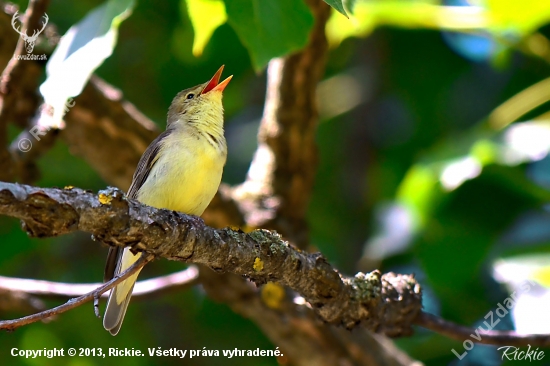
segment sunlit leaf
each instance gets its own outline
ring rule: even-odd
[[[521,1],[511,0],[487,0],[487,6],[493,25],[497,30],[517,31],[522,34],[527,34],[539,28],[550,21],[550,1],[530,0]]]
[[[524,175],[512,174],[510,166],[542,159],[550,152],[550,121],[515,123],[501,131],[477,128],[462,137],[453,137],[430,152],[409,170],[398,190],[395,204],[405,206],[409,216],[415,219],[410,235],[418,237],[415,243],[416,253],[439,298],[443,300],[444,307],[454,320],[472,321],[482,314],[476,313],[484,306],[479,296],[484,290],[472,273],[477,274],[498,233],[508,226],[517,215],[550,199],[550,192],[529,181]],[[391,230],[382,240],[391,239]],[[465,183],[481,175],[475,182]],[[448,289],[448,283],[453,283],[453,289]]]
[[[533,274],[533,279],[534,279],[539,283],[544,286],[550,288],[550,260],[547,260],[546,265],[543,267],[536,270]]]
[[[483,29],[488,26],[487,12],[482,7],[441,6],[429,3],[394,0],[386,1],[361,1],[356,3],[349,21],[337,15],[333,14],[327,26],[327,35],[332,46],[337,45],[344,39],[348,37],[364,37],[368,35],[378,26],[386,25],[404,28],[418,28],[460,30]]]
[[[417,216],[422,217],[426,216],[432,201],[438,196],[438,189],[433,190],[433,185],[419,182],[439,182],[439,187],[446,191],[452,191],[468,180],[472,179],[480,175],[484,166],[491,164],[498,164],[508,166],[514,166],[526,162],[539,161],[550,153],[550,120],[544,121],[532,121],[514,124],[501,131],[484,131],[477,129],[461,138],[454,138],[433,151],[429,154],[430,159],[424,162],[419,163],[410,170],[399,189],[398,200],[413,208]]]
[[[549,265],[550,261],[550,257],[548,254],[539,253],[535,254],[520,255],[504,259],[500,259],[495,262],[493,266],[493,274],[496,280],[507,285],[510,293],[514,294],[515,306],[511,309],[516,329],[520,334],[538,334],[550,332],[550,318],[546,317],[542,317],[539,315],[545,313],[550,305],[550,269]]]
[[[196,56],[200,56],[215,30],[227,21],[227,16],[224,2],[220,0],[188,0],[187,3],[189,17],[191,21],[194,30],[193,53]]]
[[[397,200],[406,207],[410,209],[417,221],[422,222],[426,219],[427,213],[431,210],[433,201],[441,190],[438,186],[438,179],[430,167],[419,163],[411,168],[403,180],[397,192]]]
[[[116,43],[120,23],[130,15],[134,5],[134,0],[110,0],[90,12],[82,21],[71,27],[63,37],[46,65],[47,78],[39,88],[44,98],[45,102],[54,108],[54,114],[52,124],[58,124],[67,108],[65,104],[68,98],[77,96],[82,90],[92,73],[102,64],[105,59],[111,55]]]
[[[336,13],[332,14],[327,23],[326,30],[329,43],[332,47],[336,47],[345,39],[351,37],[362,37],[366,36],[372,32],[376,26],[375,19],[367,6],[363,3],[358,3],[353,13],[348,20]]]
[[[489,33],[473,33],[484,35],[482,47],[489,48],[494,46],[488,42],[494,34],[500,39],[506,38],[509,43],[516,42],[535,31],[550,21],[550,2],[546,1],[532,0],[521,2],[510,0],[490,0],[486,2],[475,2],[476,5],[466,6],[441,6],[437,2],[423,1],[389,0],[385,1],[358,1],[354,6],[350,22],[345,22],[333,15],[328,25],[327,32],[332,45],[338,45],[344,38],[357,36],[362,37],[366,36],[376,27],[386,25],[404,28],[422,28],[471,32],[476,31],[481,31]],[[471,34],[463,38],[471,42]]]
[[[267,65],[270,59],[288,54],[302,48],[307,44],[309,32],[313,25],[314,19],[309,9],[303,1],[287,0],[225,0],[226,8],[229,23],[235,30],[245,47],[249,50],[254,67],[258,71]]]
[[[493,265],[493,275],[497,281],[507,284],[519,283],[525,281],[535,281],[545,287],[550,288],[550,255],[543,253],[538,253],[534,254],[524,254],[498,259]]]
[[[412,221],[411,236],[421,231],[433,215],[434,209],[440,205],[443,199],[466,182],[479,176],[485,167],[492,164],[507,166],[514,166],[527,162],[534,162],[542,159],[550,153],[550,120],[544,120],[519,123],[514,124],[501,131],[487,130],[477,128],[464,135],[447,141],[428,153],[425,158],[411,167],[403,179],[397,191],[394,204],[406,210]],[[528,191],[532,198],[543,201],[550,200],[550,193],[541,188],[537,189],[530,187]],[[378,240],[388,240],[393,233],[389,230],[386,237]]]
[[[525,177],[523,166],[510,167],[496,164],[492,164],[483,168],[479,178],[465,182],[455,189],[440,196],[421,230],[417,230],[414,251],[428,279],[441,302],[442,312],[451,319],[462,322],[472,322],[482,317],[493,304],[487,303],[484,267],[488,256],[496,248],[495,244],[505,229],[511,226],[519,215],[529,210],[537,209],[544,202],[550,199],[550,192],[536,186]]]

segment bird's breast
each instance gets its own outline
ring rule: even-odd
[[[145,182],[138,192],[138,200],[143,203],[155,207],[178,211],[198,216],[202,214],[214,196],[220,184],[226,157],[225,150],[217,149],[204,139],[193,135],[181,134],[174,132],[164,140],[158,158]]]

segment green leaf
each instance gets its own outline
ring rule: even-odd
[[[188,0],[187,3],[189,17],[191,21],[194,30],[193,53],[196,56],[200,56],[215,30],[227,21],[227,16],[224,3],[220,0]]]
[[[411,222],[409,237],[425,231],[426,227],[435,216],[435,212],[453,192],[467,182],[479,176],[488,167],[500,166],[513,167],[522,163],[536,161],[550,153],[550,121],[542,117],[538,120],[513,124],[501,130],[491,130],[479,126],[461,136],[456,136],[444,141],[426,153],[424,157],[410,168],[397,190],[394,203],[396,207],[403,207]],[[528,193],[526,197],[538,202],[550,201],[550,191],[526,181],[514,181],[513,177],[507,177],[506,181]],[[372,245],[385,242],[377,239]]]
[[[343,15],[347,17],[348,16],[344,8],[342,0],[324,0],[326,3],[339,12]]]
[[[224,0],[229,23],[236,32],[241,41],[249,51],[256,72],[262,70],[272,58],[279,57],[301,49],[307,44],[309,32],[313,25],[314,19],[309,9],[303,1],[291,0]]]
[[[63,37],[46,65],[47,78],[39,88],[44,98],[45,102],[54,108],[54,115],[51,124],[57,126],[67,108],[65,104],[69,98],[79,95],[93,72],[102,64],[105,59],[111,55],[116,43],[120,23],[130,15],[134,6],[135,0],[110,0],[90,12],[82,21],[71,27]]]

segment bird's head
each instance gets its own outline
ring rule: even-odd
[[[207,82],[184,90],[178,93],[172,102],[168,112],[168,126],[181,123],[194,126],[200,128],[206,126],[220,125],[223,126],[223,116],[222,95],[223,91],[233,77],[230,76],[221,82],[219,82],[224,66],[221,66],[211,79]]]

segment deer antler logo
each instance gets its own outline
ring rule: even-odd
[[[18,28],[16,24],[16,20],[19,19],[18,12],[16,11],[12,18],[12,22],[11,23],[14,30],[20,34],[23,39],[25,43],[25,47],[27,51],[27,53],[31,53],[33,50],[37,39],[39,35],[45,28],[48,22],[49,18],[47,14],[44,14],[44,18],[43,27],[38,31],[34,29],[33,35],[29,37],[26,33],[24,33]]]

